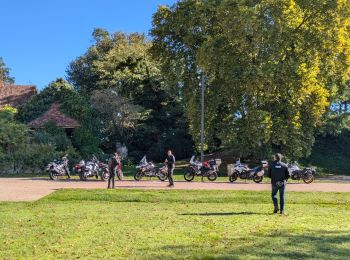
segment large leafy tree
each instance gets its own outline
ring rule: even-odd
[[[117,142],[126,143],[133,156],[138,157],[145,153],[152,154],[153,159],[161,159],[166,149],[173,148],[179,157],[187,156],[192,151],[192,144],[191,139],[187,132],[183,114],[183,105],[176,85],[166,84],[159,68],[159,64],[155,62],[149,53],[152,44],[144,35],[135,33],[127,35],[119,32],[111,34],[101,29],[96,29],[93,34],[95,42],[84,55],[72,62],[67,70],[68,78],[79,93],[91,97],[95,108],[99,110],[104,122],[113,122],[113,128],[108,127],[106,132],[106,147]],[[132,124],[122,135],[117,122],[116,112],[121,111],[123,103],[128,105],[125,106],[133,112],[136,105],[140,119]],[[103,95],[108,102],[105,105],[95,101],[100,100]],[[170,144],[169,139],[179,139],[177,145]],[[105,96],[108,92],[113,94],[113,90],[115,94]],[[115,108],[114,114],[110,109]]]
[[[98,122],[95,118],[94,112],[91,108],[89,99],[77,93],[73,86],[63,79],[59,78],[52,82],[39,93],[32,98],[29,102],[19,108],[16,118],[23,123],[27,123],[38,117],[49,109],[54,102],[59,102],[61,111],[71,117],[79,121],[81,125],[80,129],[76,129],[73,133],[72,140],[69,140],[63,130],[48,126],[45,131],[38,131],[36,135],[42,143],[55,143],[57,149],[61,151],[67,150],[68,148],[72,150],[70,147],[72,142],[75,148],[80,152],[82,156],[88,156],[92,154],[98,154],[102,151],[98,148],[100,144],[99,137],[99,126]]]
[[[6,83],[10,83],[10,84],[14,83],[14,78],[10,76],[10,69],[7,67],[6,66],[5,62],[4,62],[2,57],[0,57],[0,82]]]
[[[154,16],[152,34],[154,38],[153,55],[163,63],[163,71],[169,79],[183,87],[191,132],[198,143],[199,131],[199,96],[198,75],[203,72],[207,77],[206,103],[206,143],[213,148],[220,144],[235,151],[237,155],[259,157],[273,150],[278,150],[294,158],[309,155],[314,141],[315,129],[322,124],[322,117],[327,110],[331,102],[345,86],[350,74],[350,31],[350,1],[336,0],[327,1],[319,0],[286,1],[282,0],[229,0],[183,0],[171,7],[160,7]]]

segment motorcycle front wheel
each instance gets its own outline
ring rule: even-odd
[[[314,180],[314,176],[310,174],[311,175],[307,175],[303,177],[303,179],[304,183],[309,184],[313,182]]]
[[[59,178],[58,177],[55,173],[54,171],[50,171],[49,174],[50,179],[54,181],[55,181]]]
[[[259,183],[262,182],[263,178],[263,176],[259,176],[255,175],[253,178],[253,180],[255,183]]]
[[[218,176],[217,172],[213,172],[211,173],[207,176],[208,180],[213,181],[215,181],[216,180]]]
[[[184,179],[189,182],[193,180],[195,176],[195,175],[192,169],[191,168],[187,168],[185,173],[184,175]]]
[[[238,174],[234,172],[230,177],[229,175],[229,181],[232,182],[236,181],[238,177]]]
[[[106,169],[102,171],[101,176],[101,180],[103,181],[107,181],[109,177],[109,171]]]
[[[137,181],[141,180],[143,176],[143,173],[139,171],[134,174],[134,179]]]

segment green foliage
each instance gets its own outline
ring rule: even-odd
[[[91,97],[93,107],[96,111],[96,116],[101,121],[100,131],[103,149],[110,152],[115,149],[116,142],[125,143],[128,147],[132,157],[139,157],[146,153],[157,159],[163,158],[167,148],[171,148],[167,142],[171,136],[177,140],[178,157],[188,156],[192,149],[192,143],[187,131],[187,126],[183,116],[184,107],[176,85],[166,84],[164,79],[159,69],[159,64],[150,57],[149,50],[152,44],[141,34],[133,34],[127,35],[119,32],[111,34],[102,29],[96,29],[93,34],[95,42],[84,55],[72,62],[67,70],[68,78],[78,92]],[[118,111],[128,111],[127,121],[121,122],[122,117],[118,117]],[[113,93],[108,96],[108,92]],[[106,102],[101,102],[101,98]],[[185,145],[181,148],[181,143]]]
[[[72,138],[72,143],[74,147],[76,147],[80,154],[83,158],[89,158],[94,154],[97,156],[103,153],[103,151],[99,148],[100,142],[98,138],[89,128],[85,127],[81,127],[74,130]]]
[[[13,117],[3,117],[3,114],[8,112],[0,112],[0,168],[9,171],[16,173],[31,170],[41,169],[51,160],[57,155],[57,154],[53,145],[49,143],[41,144],[34,141],[31,130],[25,125],[17,122],[13,120]]]
[[[317,138],[310,157],[304,160],[304,163],[313,165],[317,167],[317,172],[323,174],[333,174],[350,175],[350,130],[343,130],[342,133],[335,136],[330,134],[322,136],[318,136]]]
[[[0,109],[0,119],[2,119],[6,121],[10,121],[14,120],[16,113],[17,113],[17,109],[13,107],[9,106],[6,106]]]
[[[14,78],[10,76],[10,70],[6,65],[4,62],[2,57],[0,57],[0,83],[2,82],[8,84],[13,84],[15,79]]]
[[[27,103],[24,106],[20,107],[16,118],[21,121],[27,123],[31,121],[47,111],[54,102],[59,102],[61,111],[71,117],[79,121],[81,125],[81,129],[77,129],[74,131],[72,141],[67,137],[67,133],[63,130],[49,123],[45,130],[39,130],[35,133],[35,137],[39,143],[52,144],[59,154],[71,149],[72,157],[75,157],[75,161],[78,160],[78,154],[81,153],[81,156],[89,156],[94,153],[98,154],[101,153],[99,147],[100,143],[99,140],[98,125],[89,103],[89,99],[84,96],[78,94],[74,88],[69,83],[62,79],[57,79],[51,83],[44,89]],[[74,148],[71,146],[73,142]]]
[[[183,86],[187,117],[190,123],[190,130],[197,144],[199,139],[199,110],[200,92],[198,77],[202,69],[207,77],[206,104],[206,142],[210,149],[217,149],[217,145],[223,144],[225,148],[235,150],[238,156],[258,157],[273,150],[281,151],[291,158],[297,158],[309,155],[314,141],[315,129],[321,125],[323,116],[332,100],[345,86],[350,74],[350,39],[348,27],[350,23],[350,6],[348,1],[285,1],[281,0],[251,1],[207,1],[185,0],[179,2],[170,8],[160,7],[154,16],[152,34],[154,38],[152,52],[163,64],[163,71],[170,80]]]
[[[85,100],[82,96],[78,94],[70,84],[63,79],[60,78],[52,82],[38,94],[34,96],[31,100],[24,105],[19,107],[18,112],[17,119],[23,122],[27,123],[35,119],[48,110],[54,102],[59,102],[61,106],[63,112],[79,121],[81,120],[83,122],[88,120],[90,112]]]

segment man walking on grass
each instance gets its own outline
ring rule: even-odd
[[[114,153],[112,157],[109,159],[108,164],[109,174],[108,185],[108,189],[110,188],[114,189],[115,187],[115,174],[117,169],[118,171],[118,167],[120,163],[120,159],[118,153]]]
[[[169,183],[168,187],[170,187],[174,186],[173,177],[173,173],[175,166],[175,159],[174,155],[173,155],[171,150],[169,150],[167,154],[167,159],[166,157],[165,163],[167,164],[168,172],[168,177]]]
[[[284,197],[287,181],[290,175],[289,174],[288,166],[285,163],[281,162],[282,156],[279,152],[274,156],[274,160],[270,166],[269,165],[268,175],[271,179],[272,189],[272,199],[274,206],[274,214],[277,214],[280,210],[280,214],[284,214],[285,197]],[[279,192],[280,202],[280,208],[279,210],[278,206],[277,192]]]

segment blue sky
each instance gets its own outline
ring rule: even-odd
[[[11,70],[10,74],[15,78],[16,84],[34,84],[40,89],[56,78],[65,76],[65,71],[70,61],[83,54],[93,41],[91,35],[94,28],[104,28],[111,32],[119,31],[128,32],[143,32],[147,34],[151,27],[152,14],[157,10],[158,5],[173,5],[177,0],[0,0],[0,55]]]

